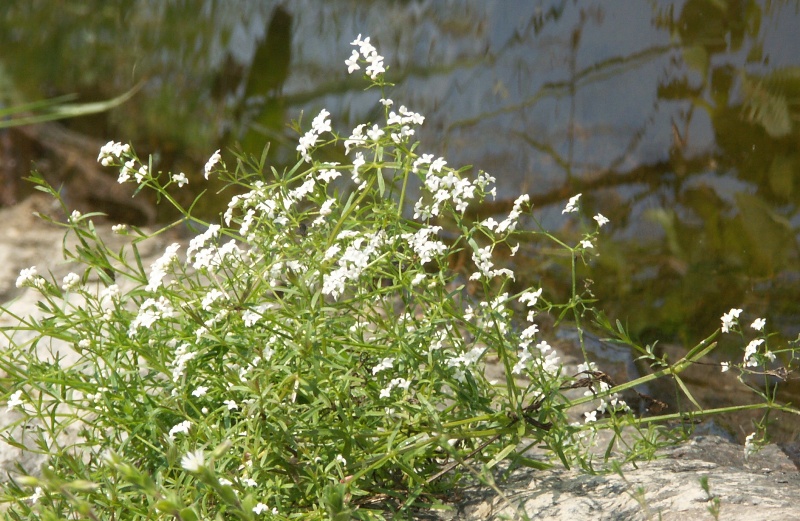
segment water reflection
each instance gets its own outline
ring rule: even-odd
[[[75,91],[85,100],[111,98],[146,77],[147,85],[135,101],[108,114],[64,123],[62,127],[100,144],[109,138],[133,141],[138,151],[156,153],[160,168],[186,172],[198,187],[203,163],[213,149],[238,142],[256,154],[270,140],[275,166],[294,161],[296,135],[286,127],[290,119],[328,108],[342,132],[359,122],[377,119],[377,92],[367,92],[343,70],[350,42],[358,33],[371,34],[391,66],[389,76],[398,85],[390,96],[427,116],[420,150],[445,156],[452,165],[471,164],[495,174],[501,185],[499,201],[473,210],[476,217],[505,212],[520,189],[530,193],[544,224],[577,238],[584,226],[562,220],[560,210],[567,197],[582,191],[586,218],[600,211],[613,222],[585,273],[594,283],[590,288],[610,314],[624,319],[640,339],[677,339],[691,344],[718,325],[720,314],[735,305],[763,317],[787,339],[800,334],[798,248],[800,69],[797,3],[738,0],[541,2],[354,2],[347,1],[239,2],[233,10],[228,2],[87,1],[77,5],[37,0],[5,3],[0,8],[0,36],[5,104]],[[16,159],[15,171],[4,161],[5,175],[20,176],[32,160],[49,159],[53,178],[77,175],[61,171],[62,157],[39,142],[53,133],[27,135],[14,130],[5,133],[3,155]],[[531,244],[517,268],[526,279],[563,293],[568,289],[558,260],[543,256],[539,245]]]

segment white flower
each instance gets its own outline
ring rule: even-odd
[[[112,232],[116,234],[123,234],[127,232],[127,225],[125,224],[117,224],[112,226]]]
[[[228,410],[234,410],[238,408],[238,407],[237,403],[233,400],[224,400],[223,403],[227,406]]]
[[[353,74],[351,73],[361,68],[358,64],[359,54],[357,50],[353,50],[351,56],[348,60],[345,60],[345,63],[348,67],[348,74]]]
[[[18,390],[11,395],[10,396],[7,403],[7,411],[10,411],[24,404],[24,402],[21,398],[22,390]]]
[[[567,213],[575,212],[578,210],[577,205],[578,201],[582,194],[580,193],[570,198],[567,204],[563,210],[562,209],[562,214]]]
[[[394,358],[384,358],[380,363],[372,368],[372,374],[374,375],[384,370],[389,369],[393,367]]]
[[[324,202],[319,211],[319,215],[324,217],[330,215],[332,212],[332,206],[336,203],[336,199],[330,198]]]
[[[70,291],[74,289],[79,286],[80,282],[80,277],[75,273],[71,272],[64,277],[62,281],[62,289],[65,291]]]
[[[392,389],[398,387],[404,389],[408,389],[411,382],[403,378],[393,378],[387,387],[381,390],[380,395],[381,398],[388,398],[391,394]]]
[[[317,135],[321,134],[324,132],[331,132],[331,121],[329,118],[330,112],[325,109],[322,109],[312,122],[312,128]]]
[[[721,372],[726,372],[729,370],[730,366],[730,362],[726,362],[721,362]]]
[[[335,169],[331,168],[325,168],[327,169],[320,170],[316,177],[321,181],[327,183],[341,176],[341,172]],[[329,163],[324,166],[333,167],[338,165],[338,163]]]
[[[744,363],[746,367],[754,367],[758,365],[758,362],[754,356],[757,352],[760,345],[764,343],[764,339],[754,339],[746,346],[745,350],[744,359]]]
[[[135,163],[134,159],[130,159],[124,164],[120,171],[120,174],[118,178],[118,183],[121,184],[128,181],[130,177],[136,174]]]
[[[31,501],[31,505],[37,503],[39,499],[43,497],[44,495],[42,487],[36,487],[33,494],[27,498]]]
[[[364,135],[363,130],[366,124],[360,124],[353,129],[350,137],[344,142],[346,154],[349,154],[351,147],[363,145],[366,141],[366,137]]]
[[[204,176],[207,181],[209,176],[213,169],[216,164],[220,162],[221,159],[220,150],[216,150],[212,155],[207,162],[204,167]]]
[[[384,61],[383,57],[377,54],[373,54],[365,59],[369,64],[366,70],[367,75],[374,80],[381,74],[385,73]]]
[[[110,141],[103,146],[102,146],[97,160],[104,166],[109,166],[116,160],[120,159],[122,155],[127,154],[130,150],[130,145],[111,141]]]
[[[190,472],[197,472],[204,466],[205,462],[204,455],[203,451],[199,449],[193,452],[190,452],[183,456],[181,460],[181,466],[186,470]]]
[[[182,171],[181,173],[173,175],[172,177],[172,181],[178,184],[179,189],[187,184],[188,184],[188,180],[186,176]]]
[[[392,106],[393,104],[393,100],[385,98],[381,98],[379,101],[380,103],[386,107]]]
[[[759,331],[763,331],[764,327],[766,323],[765,319],[761,318],[756,318],[758,319],[754,320],[750,327],[755,330]]]
[[[746,458],[758,451],[758,447],[757,442],[753,441],[756,435],[756,431],[746,437],[744,449],[745,458]]]
[[[589,249],[594,247],[591,241],[589,240],[581,240],[579,245],[585,249]]]
[[[601,227],[608,223],[609,219],[604,216],[603,215],[598,213],[598,214],[593,217],[593,219],[597,222],[599,227]]]
[[[191,394],[196,397],[201,397],[205,395],[207,393],[208,387],[204,386],[198,386]]]
[[[480,225],[484,226],[490,230],[494,230],[498,225],[499,224],[494,218],[490,217],[480,223]]]
[[[365,187],[366,182],[361,180],[358,170],[362,166],[366,163],[364,156],[361,152],[357,152],[354,160],[353,161],[353,169],[351,177],[354,183],[359,183],[358,189]]]
[[[380,137],[384,135],[384,131],[376,124],[375,124],[372,129],[368,130],[367,132],[367,136],[371,139],[377,141]]]
[[[542,293],[542,288],[535,291],[527,291],[522,294],[519,298],[519,302],[527,304],[528,307],[532,307],[535,306],[538,300]]]
[[[188,434],[189,431],[192,425],[191,421],[187,420],[179,423],[172,427],[169,432],[168,436],[170,440],[174,440],[174,435],[180,433],[184,434]]]
[[[596,422],[597,420],[597,412],[599,411],[594,410],[593,411],[587,412],[584,413],[585,420],[583,421],[586,423]]]
[[[722,323],[721,332],[725,333],[729,332],[731,328],[737,320],[743,309],[737,309],[733,308],[729,312],[724,314],[721,318]]]
[[[350,43],[359,47],[359,51],[361,55],[369,64],[365,72],[374,80],[386,70],[383,65],[384,57],[378,54],[376,49],[370,42],[370,38],[367,37],[362,40],[360,33],[356,40]],[[350,59],[345,62],[348,66],[348,72],[351,73],[359,68],[357,64],[358,56],[355,52]]]
[[[166,270],[173,261],[177,260],[177,252],[180,247],[180,243],[174,243],[167,247],[164,254],[151,265],[151,271],[146,288],[147,291],[154,292],[162,285],[162,281],[167,274]]]
[[[260,502],[251,510],[257,515],[259,515],[264,512],[268,510],[268,506],[265,504],[261,502]],[[277,512],[277,508],[273,508],[271,512],[272,514],[277,515],[278,511]]]
[[[35,282],[37,279],[37,270],[35,266],[23,269],[22,269],[16,281],[16,287],[20,288],[27,285],[36,285]]]
[[[521,349],[518,360],[514,367],[512,369],[512,374],[521,374],[525,369],[528,361],[532,360],[532,356],[527,349]]]
[[[142,165],[134,174],[134,176],[137,182],[141,184],[146,177],[148,176],[149,171],[147,166],[146,165]]]
[[[130,323],[128,335],[132,338],[140,327],[149,328],[159,319],[172,317],[174,311],[168,300],[163,295],[157,300],[150,298],[144,301],[140,308],[137,317]]]

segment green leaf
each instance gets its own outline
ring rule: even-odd
[[[199,517],[191,507],[187,507],[179,511],[180,518],[184,521],[198,521]]]
[[[517,446],[516,442],[507,446],[494,456],[486,465],[486,469],[491,469],[507,457],[510,453],[514,451]]]

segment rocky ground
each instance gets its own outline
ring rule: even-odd
[[[546,471],[517,469],[495,483],[502,494],[487,485],[477,485],[454,496],[450,510],[419,514],[420,518],[447,520],[525,519],[614,520],[643,519],[714,519],[707,509],[717,497],[720,505],[719,519],[752,521],[800,519],[800,445],[793,443],[769,446],[746,459],[742,446],[732,442],[734,438],[721,432],[722,436],[700,436],[661,453],[662,458],[651,462],[624,466],[622,476],[613,473],[593,475],[560,468]],[[36,311],[36,293],[15,288],[15,280],[21,269],[35,265],[45,274],[49,268],[58,279],[70,271],[61,254],[63,231],[36,218],[34,212],[57,214],[58,210],[48,198],[34,196],[13,207],[0,210],[4,230],[0,234],[0,302],[13,301],[9,307],[22,316]],[[20,450],[0,445],[0,475],[5,476],[17,461],[29,468],[35,468],[37,461],[20,461]],[[165,240],[142,246],[143,261],[146,266],[162,253]],[[607,353],[609,366],[614,359],[619,367],[613,371],[624,379],[636,370],[626,359]],[[121,239],[112,235],[108,226],[98,226],[111,242]],[[0,427],[12,419],[0,405]],[[14,318],[0,315],[0,326],[13,325]],[[710,497],[700,486],[700,477],[708,478]],[[569,361],[573,355],[564,351],[564,359]],[[568,339],[562,339],[562,346],[568,344]]]

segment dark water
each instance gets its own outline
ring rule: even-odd
[[[426,116],[419,150],[445,156],[450,165],[472,164],[498,177],[500,202],[478,210],[482,215],[506,211],[520,190],[530,194],[545,225],[575,241],[583,229],[559,212],[569,196],[582,191],[585,219],[600,211],[611,220],[584,275],[594,281],[590,288],[607,314],[626,323],[636,338],[694,343],[718,327],[721,314],[733,307],[744,307],[746,323],[763,316],[779,342],[800,335],[800,264],[798,260],[800,181],[800,4],[796,1],[697,0],[681,1],[348,1],[234,2],[5,0],[0,7],[0,86],[4,105],[74,92],[84,101],[112,98],[144,79],[145,85],[132,101],[106,114],[66,121],[67,128],[93,138],[132,141],[140,153],[156,153],[160,168],[186,172],[197,187],[204,162],[213,150],[238,143],[256,153],[270,140],[275,165],[293,161],[297,136],[285,126],[292,119],[327,108],[342,133],[363,121],[375,118],[377,92],[363,92],[361,80],[347,75],[344,63],[356,34],[370,35],[390,67],[388,77],[398,85],[389,96]],[[562,261],[532,244],[516,267],[518,274],[562,297],[569,288]],[[40,147],[22,140],[16,148],[18,169],[37,159]]]

